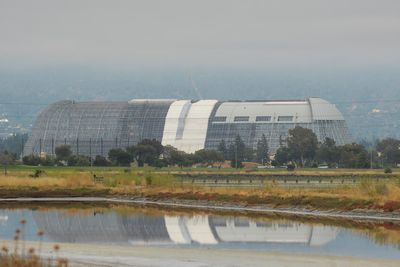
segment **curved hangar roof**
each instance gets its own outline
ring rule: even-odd
[[[173,216],[161,214],[153,214],[149,216],[141,212],[122,214],[111,212],[86,213],[79,212],[66,214],[67,210],[52,210],[50,211],[35,211],[25,212],[24,216],[34,223],[34,228],[45,229],[45,239],[52,242],[81,243],[92,243],[135,244],[151,244],[155,245],[168,244],[190,245],[194,244],[211,245],[241,243],[245,242],[255,244],[279,243],[284,244],[300,244],[310,246],[320,246],[326,244],[335,239],[340,231],[335,227],[322,226],[280,221],[263,221],[244,218],[234,218],[218,216],[201,215],[181,216]],[[10,211],[6,213],[11,218],[21,218]],[[3,231],[0,224],[0,234],[4,233],[7,239],[10,231]],[[33,237],[37,236],[32,232]]]
[[[247,145],[254,148],[263,134],[267,137],[271,152],[275,151],[286,137],[289,129],[298,125],[312,129],[320,140],[324,140],[326,136],[332,138],[339,144],[351,143],[351,138],[342,115],[334,105],[320,98],[310,98],[305,100],[281,101],[230,101],[222,102],[215,100],[202,100],[196,101],[188,100],[158,99],[137,99],[125,102],[85,102],[63,101],[52,104],[40,114],[33,128],[32,133],[24,149],[24,154],[39,153],[54,154],[54,148],[62,144],[70,144],[74,152],[90,156],[101,155],[106,155],[110,149],[132,145],[144,139],[157,139],[164,145],[171,145],[186,152],[191,153],[203,148],[215,149],[223,138],[228,143],[239,134]]]
[[[249,122],[258,122],[257,117],[266,116],[270,116],[269,120],[272,122],[288,123],[286,122],[311,123],[315,120],[344,120],[342,115],[333,104],[319,98],[311,98],[307,101],[262,101],[226,102],[222,103],[219,107],[215,115],[217,117],[226,117],[226,122],[235,122],[235,118],[240,117],[249,117]],[[292,121],[287,118],[282,120],[282,117],[292,117]]]
[[[328,137],[333,138],[339,144],[351,143],[351,138],[342,115],[334,105],[320,98],[311,98],[302,101],[235,101],[219,102],[215,100],[203,100],[195,102],[187,100],[179,100],[172,103],[168,111],[166,118],[162,141],[163,145],[171,145],[181,150],[191,153],[203,148],[215,149],[222,139],[228,142],[234,139],[239,134],[248,146],[253,148],[264,133],[268,139],[272,153],[278,148],[281,141],[286,138],[288,130],[296,125],[311,128],[317,135],[320,141]]]

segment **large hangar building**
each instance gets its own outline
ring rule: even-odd
[[[97,155],[107,156],[109,150],[115,148],[124,148],[135,144],[144,139],[157,139],[164,145],[171,145],[190,154],[203,148],[216,150],[223,139],[228,145],[239,135],[248,147],[256,148],[258,140],[265,134],[272,154],[284,143],[288,135],[288,130],[298,126],[312,129],[321,142],[327,137],[334,139],[338,145],[352,143],[352,139],[343,117],[336,106],[320,98],[309,98],[305,100],[253,101],[181,100],[140,99],[123,102],[88,102],[60,101],[49,106],[38,116],[24,150],[24,155],[35,154],[42,154],[53,155],[56,147],[63,144],[70,145],[74,153],[93,157]]]

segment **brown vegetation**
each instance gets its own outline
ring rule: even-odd
[[[39,178],[28,176],[35,171],[31,168],[11,169],[7,177],[0,176],[0,198],[25,197],[41,197],[116,196],[135,198],[146,198],[154,200],[164,200],[179,199],[226,203],[237,203],[243,205],[267,205],[275,207],[297,207],[344,210],[365,209],[372,209],[391,212],[400,210],[400,179],[397,172],[391,174],[390,178],[369,178],[373,175],[378,175],[377,171],[356,171],[351,174],[361,180],[360,184],[349,186],[338,186],[325,188],[321,187],[281,187],[275,184],[272,180],[268,180],[263,187],[252,188],[222,187],[215,188],[189,184],[182,184],[180,179],[168,172],[142,169],[106,168],[91,169],[55,168],[44,169]],[[339,170],[319,171],[304,170],[294,172],[301,180],[301,175],[320,175],[320,177],[335,175],[349,175],[350,170]],[[93,180],[93,174],[104,177],[104,181],[96,184]],[[274,171],[261,173],[271,175],[288,173],[282,171],[278,172]],[[202,172],[192,173],[197,175]],[[244,175],[250,175],[247,171]],[[216,171],[213,173],[222,174]]]
[[[20,223],[21,229],[16,229],[14,238],[13,243],[11,247],[5,245],[1,248],[0,257],[0,266],[5,267],[68,267],[68,260],[59,256],[60,247],[58,244],[54,245],[53,250],[56,256],[55,258],[41,258],[41,252],[42,242],[44,233],[41,229],[37,234],[40,240],[38,243],[36,248],[32,247],[26,248],[26,244],[24,238],[24,229],[27,222],[26,220],[21,220]]]

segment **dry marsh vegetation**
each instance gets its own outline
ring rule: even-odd
[[[36,247],[27,247],[24,238],[25,225],[28,223],[23,218],[20,222],[20,228],[15,229],[15,234],[11,246],[3,245],[0,252],[0,266],[5,267],[68,267],[68,259],[60,257],[59,253],[60,251],[60,247],[57,243],[53,247],[53,252],[56,257],[50,257],[46,258],[41,256],[44,231],[40,230],[37,233],[39,241]]]
[[[254,188],[244,188],[222,187],[215,188],[189,184],[181,184],[179,179],[173,175],[176,170],[164,171],[148,169],[112,168],[73,168],[55,167],[39,168],[17,167],[10,170],[8,176],[0,175],[0,197],[12,197],[23,196],[27,197],[72,196],[112,196],[116,195],[138,197],[146,197],[152,199],[178,199],[236,203],[253,205],[260,204],[266,204],[274,206],[301,206],[313,208],[334,209],[354,209],[361,208],[380,209],[386,211],[400,210],[400,178],[397,170],[387,179],[383,180],[372,178],[362,178],[363,174],[375,175],[382,174],[382,170],[344,170],[314,171],[313,175],[346,175],[350,173],[360,176],[361,181],[358,185],[323,188],[301,187],[303,188],[280,187],[272,183],[266,183],[264,187]],[[102,182],[96,184],[93,180],[93,174],[103,178]],[[301,174],[309,174],[313,171],[305,169],[296,171]],[[272,173],[288,173],[282,171],[274,170]],[[37,176],[37,170],[41,170]]]

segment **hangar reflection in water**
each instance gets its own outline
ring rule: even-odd
[[[160,245],[176,244],[181,245],[215,245],[241,243],[249,243],[260,244],[275,243],[300,244],[312,246],[318,246],[323,245],[335,239],[339,231],[338,228],[329,226],[305,224],[291,221],[269,221],[257,220],[241,217],[227,217],[207,215],[183,216],[175,216],[159,214],[151,215],[142,213],[122,214],[114,212],[97,213],[93,212],[81,213],[83,212],[73,213],[64,210],[37,211],[26,210],[22,211],[4,211],[0,214],[3,220],[0,224],[0,231],[1,239],[12,239],[13,233],[20,219],[24,218],[28,220],[26,239],[34,239],[37,228],[45,231],[47,241],[75,243],[105,243],[133,245],[137,244]]]
[[[133,248],[137,245],[146,245],[153,249],[158,249],[162,246],[177,249],[197,249],[201,250],[215,249],[220,251],[241,250],[254,250],[262,252],[309,253],[316,255],[330,255],[386,259],[400,259],[398,240],[395,235],[399,233],[396,224],[383,224],[367,222],[368,231],[362,223],[359,228],[336,226],[332,226],[322,221],[318,223],[302,222],[274,217],[257,218],[209,215],[202,213],[166,212],[155,209],[117,207],[109,208],[51,208],[47,210],[33,210],[31,205],[29,209],[0,209],[0,241],[6,245],[13,242],[16,228],[24,229],[22,239],[36,241],[40,239],[36,234],[39,229],[45,231],[44,241],[52,243],[62,243],[87,244],[92,247],[96,244],[115,246],[127,246]],[[28,222],[23,228],[20,223],[21,218]]]

